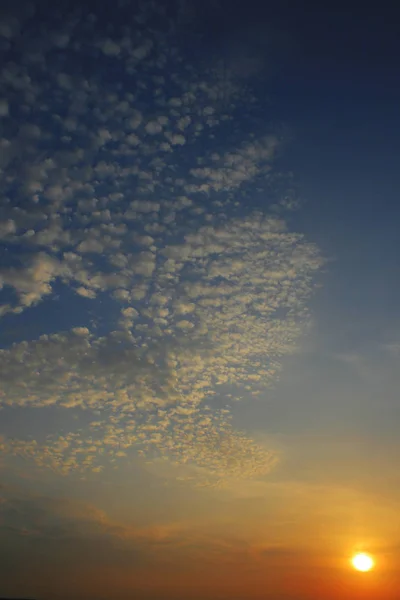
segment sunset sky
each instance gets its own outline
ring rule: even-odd
[[[399,254],[400,62],[399,13],[385,1],[370,11],[354,3],[175,0],[49,2],[8,2],[0,18],[0,595],[43,599],[114,600],[397,600],[400,596],[400,369]],[[355,552],[369,552],[376,562],[374,571],[359,574],[350,565]]]

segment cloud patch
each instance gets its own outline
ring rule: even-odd
[[[61,302],[72,295],[85,301],[90,320],[76,314],[76,325],[67,331],[61,325],[35,339],[6,345],[0,351],[1,407],[5,410],[71,411],[85,427],[62,434],[47,430],[43,420],[42,439],[3,439],[5,453],[19,455],[62,473],[91,471],[95,473],[138,452],[147,460],[169,460],[188,467],[198,481],[216,484],[226,478],[246,478],[266,474],[276,462],[276,455],[231,426],[227,388],[236,398],[252,398],[278,379],[282,357],[293,351],[308,320],[307,304],[322,261],[317,248],[298,233],[289,230],[283,216],[266,208],[279,137],[262,126],[258,135],[248,127],[255,99],[237,72],[225,72],[217,60],[212,66],[186,60],[180,46],[179,18],[152,4],[154,15],[142,5],[128,30],[111,21],[105,29],[88,14],[70,15],[61,23],[48,12],[51,39],[43,35],[43,25],[33,20],[28,33],[37,50],[32,55],[25,45],[15,45],[16,59],[5,63],[0,73],[4,100],[0,100],[0,113],[4,126],[1,180],[6,200],[0,211],[0,239],[9,257],[0,268],[0,318],[25,318],[27,309],[38,322],[46,320],[46,301]],[[254,198],[263,196],[262,207]]]

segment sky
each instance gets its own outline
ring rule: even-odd
[[[252,1],[126,0],[39,2],[10,2],[0,17],[0,596],[46,599],[231,600],[394,600],[399,597],[400,525],[399,427],[400,423],[399,210],[400,105],[398,11],[388,2],[371,9],[353,3],[282,2],[270,7]],[[355,552],[369,552],[377,563],[373,571],[361,575],[350,567]]]

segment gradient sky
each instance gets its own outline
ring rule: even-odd
[[[107,1],[102,2],[13,2],[0,16],[0,595],[63,599],[141,599],[394,600],[399,597],[400,525],[400,425],[399,212],[400,105],[398,13],[385,2],[369,12],[355,3],[282,2],[263,8],[253,1]],[[376,558],[376,569],[367,575],[354,572],[348,562],[355,551],[369,551]]]

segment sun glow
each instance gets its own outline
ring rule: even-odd
[[[351,561],[354,568],[359,571],[363,572],[367,572],[373,569],[375,563],[373,559],[369,554],[363,553],[358,553],[353,556],[352,561]]]

